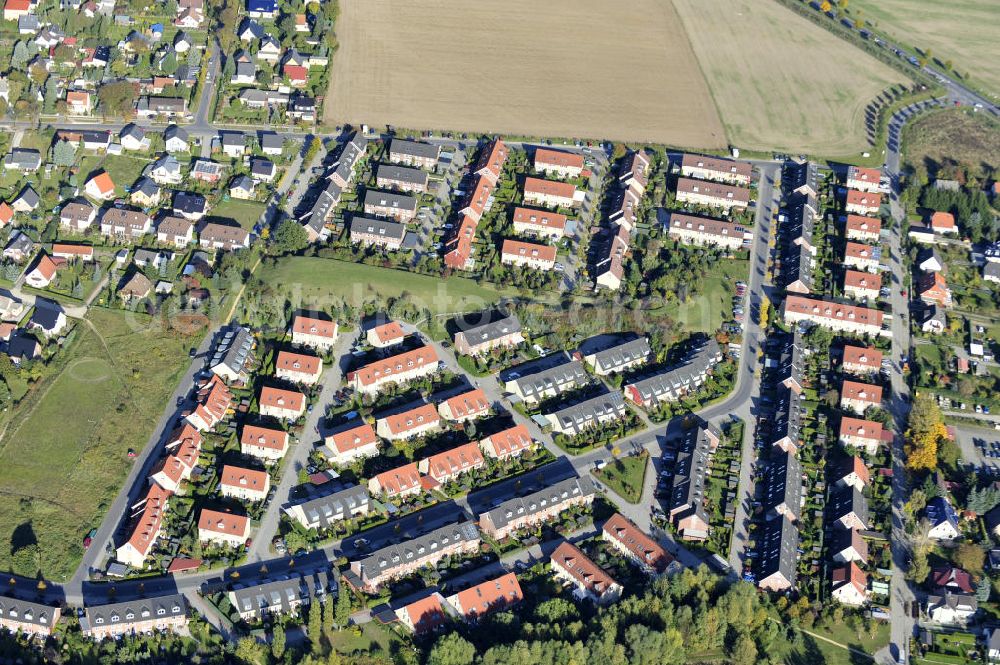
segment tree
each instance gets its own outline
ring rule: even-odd
[[[983,602],[988,602],[991,592],[991,582],[989,576],[983,576],[978,583],[976,589],[976,596],[978,601]]]
[[[320,653],[322,649],[322,635],[321,604],[317,601],[310,603],[308,618],[307,635],[312,645],[313,653]]]
[[[284,656],[286,645],[286,636],[285,631],[282,625],[278,624],[273,629],[272,633],[271,652],[274,659],[280,661]]]
[[[1000,491],[991,487],[973,488],[970,493],[967,500],[966,508],[978,515],[982,515],[993,509],[1000,501]]]
[[[334,622],[338,628],[343,628],[348,625],[352,608],[350,592],[346,590],[345,586],[341,583],[337,596],[334,614]]]
[[[963,569],[972,575],[977,576],[982,574],[985,557],[985,551],[980,545],[969,542],[962,542],[954,552],[953,559],[956,565]]]
[[[749,635],[741,634],[734,643],[729,655],[733,663],[737,665],[752,665],[757,662],[758,653],[755,642]]]
[[[440,638],[431,649],[427,661],[428,665],[467,665],[473,662],[476,656],[476,649],[472,644],[456,633],[450,633]]]
[[[103,112],[107,115],[114,115],[128,117],[132,114],[135,97],[135,87],[127,81],[116,81],[101,86],[98,90],[98,96]]]
[[[20,546],[13,554],[11,558],[13,572],[26,577],[33,577],[39,572],[39,559],[40,551],[37,544],[34,543]]]
[[[294,220],[290,219],[283,220],[271,237],[271,249],[273,254],[282,254],[293,253],[301,250],[308,246],[309,242],[308,234],[303,226]]]
[[[825,0],[821,3],[820,8],[822,12],[827,13],[831,11],[832,7],[831,3],[827,0]]]
[[[264,654],[261,646],[253,637],[244,637],[239,640],[236,648],[235,655],[237,659],[250,665],[258,665],[262,662]]]
[[[11,58],[11,67],[14,69],[23,69],[27,63],[30,56],[26,44],[22,41],[17,41],[14,47]]]
[[[925,470],[934,470],[938,464],[938,444],[947,437],[947,431],[939,408],[931,395],[926,393],[918,396],[914,401],[909,420],[909,428],[906,434],[905,454],[907,458],[906,465],[908,469],[916,471]]]

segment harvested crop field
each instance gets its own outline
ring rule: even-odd
[[[1000,96],[1000,35],[998,31],[998,7],[995,0],[951,0],[944,2],[937,0],[857,0],[849,6],[853,14],[859,14],[902,43],[922,50],[931,49],[933,57],[941,62],[951,60],[954,68],[963,75],[968,73],[974,82],[989,90],[995,96]]]
[[[501,3],[430,0],[344,0],[337,26],[340,47],[334,58],[325,119],[330,122],[541,136],[600,138],[662,143],[683,147],[720,148],[727,144],[723,126],[673,5],[667,0],[636,0],[626,3],[609,3],[604,0],[511,0]]]
[[[845,155],[868,149],[865,134],[865,107],[885,88],[905,81],[904,76],[804,18],[769,0],[673,0],[679,13],[721,113],[730,141],[737,146],[766,150],[817,153],[827,156]]]

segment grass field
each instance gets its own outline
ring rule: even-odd
[[[735,294],[735,281],[740,280],[746,281],[749,275],[749,264],[747,260],[723,260],[718,263],[715,270],[698,285],[699,294],[682,303],[676,300],[667,305],[664,313],[679,324],[682,330],[693,332],[716,331],[724,321],[731,320],[732,306],[732,298]]]
[[[729,139],[734,145],[754,149],[817,153],[832,156],[865,151],[865,106],[891,84],[905,81],[902,75],[818,26],[774,2],[743,0],[673,0],[684,24],[723,119]]]
[[[627,3],[608,3],[601,0],[512,0],[502,3],[472,2],[455,3],[438,0],[344,0],[337,26],[340,47],[335,57],[326,104],[325,121],[508,134],[650,141],[688,147],[717,148],[726,146],[723,127],[673,5],[662,0],[637,0]]]
[[[996,96],[1000,96],[1000,69],[996,66],[1000,58],[1000,39],[997,32],[997,6],[995,0],[950,0],[946,3],[935,0],[854,0],[850,6],[853,15],[860,13],[862,18],[874,22],[876,26],[904,44],[923,50],[931,48],[933,57],[941,62],[952,60],[953,67],[961,74],[969,74],[973,83],[987,89]]]
[[[615,459],[604,468],[593,474],[599,478],[627,502],[635,504],[641,499],[644,479],[649,457],[644,451],[640,456],[631,456]]]
[[[210,211],[209,217],[230,219],[238,223],[243,229],[252,230],[266,208],[266,204],[255,201],[247,201],[235,199],[231,199],[221,203]]]
[[[77,337],[65,353],[67,359],[61,370],[19,405],[0,443],[0,570],[11,568],[11,552],[23,545],[38,542],[41,569],[49,579],[64,579],[72,573],[82,554],[81,541],[89,529],[98,525],[129,469],[128,449],[142,447],[156,424],[165,403],[188,362],[186,351],[189,341],[150,327],[148,319],[95,308],[88,315],[97,333],[81,322],[77,324]]]
[[[267,284],[280,284],[294,304],[310,306],[321,305],[332,297],[345,300],[352,305],[359,306],[372,297],[396,298],[406,294],[407,300],[421,309],[428,309],[435,314],[448,314],[482,308],[495,302],[506,293],[489,286],[481,286],[472,280],[455,277],[446,279],[329,259],[306,257],[283,258],[276,266],[262,266],[256,275]]]
[[[907,163],[916,166],[922,164],[932,176],[938,166],[951,162],[971,167],[973,175],[981,178],[1000,169],[1000,123],[984,114],[958,109],[948,109],[925,115],[917,119],[906,127],[903,142],[904,155]]]

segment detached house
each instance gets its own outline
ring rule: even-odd
[[[279,460],[286,454],[289,444],[289,434],[283,430],[251,425],[244,425],[240,436],[241,454],[259,459],[267,463]]]
[[[343,466],[350,464],[360,458],[375,457],[379,452],[379,440],[373,427],[367,423],[363,423],[331,435],[326,438],[324,451],[331,463]]]
[[[440,417],[433,404],[425,404],[400,413],[379,418],[376,421],[376,431],[380,437],[389,441],[404,440],[420,436],[440,428]]]
[[[438,408],[441,417],[447,420],[457,422],[466,422],[487,415],[491,407],[490,403],[483,390],[478,388],[450,398],[441,403]]]
[[[375,326],[369,329],[366,334],[366,341],[375,348],[381,349],[390,347],[400,343],[405,339],[405,334],[399,322],[391,321],[384,324]]]
[[[269,474],[265,471],[239,467],[227,464],[223,466],[220,478],[220,492],[222,496],[257,502],[265,499],[270,488]]]
[[[338,326],[336,322],[325,318],[318,318],[302,315],[296,315],[293,319],[291,330],[293,344],[319,349],[324,351],[329,349],[336,343]]]
[[[280,389],[268,386],[263,386],[259,396],[260,415],[291,421],[295,421],[305,413],[306,403],[305,395],[299,392]]]
[[[497,348],[507,348],[519,345],[525,341],[521,333],[521,324],[515,315],[506,315],[492,311],[487,311],[473,317],[462,317],[455,320],[458,330],[454,337],[454,345],[457,352],[466,355],[480,355]]]
[[[202,509],[199,519],[198,526],[199,542],[217,544],[229,547],[242,547],[250,535],[250,521],[248,516],[206,509]]]
[[[275,368],[275,377],[295,383],[300,383],[306,385],[315,385],[318,381],[322,372],[323,364],[321,359],[316,356],[291,352],[282,350],[278,352]]]
[[[87,195],[92,199],[100,201],[108,200],[114,197],[115,193],[115,186],[109,174],[105,171],[101,171],[89,179],[85,185],[84,190]]]
[[[845,605],[856,607],[863,605],[868,601],[868,594],[867,590],[868,582],[867,576],[856,562],[851,562],[834,568],[831,577],[831,594],[832,598]]]

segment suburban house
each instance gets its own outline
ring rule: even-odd
[[[252,333],[248,328],[239,326],[225,328],[214,349],[212,356],[207,365],[211,372],[231,384],[245,385],[249,380],[251,371],[254,361],[253,350],[255,346],[255,340]]]
[[[833,568],[831,575],[831,597],[844,605],[856,607],[864,605],[868,600],[868,579],[866,574],[855,561],[850,562]]]
[[[126,303],[130,303],[138,301],[148,297],[153,289],[153,284],[143,273],[136,271],[129,276],[123,279],[118,289],[118,296]]]
[[[232,607],[236,608],[242,620],[249,622],[261,621],[270,616],[277,616],[297,613],[305,606],[309,606],[314,600],[323,601],[331,588],[331,580],[327,572],[321,571],[315,573],[303,575],[296,574],[282,575],[276,579],[266,579],[262,583],[248,586],[238,583],[233,585],[227,596]]]
[[[724,158],[691,154],[683,154],[680,164],[680,174],[684,177],[718,181],[736,185],[749,186],[752,174],[752,166],[748,163]]]
[[[188,423],[185,423],[170,435],[170,439],[165,447],[169,453],[152,468],[148,479],[172,494],[179,491],[181,482],[188,479],[197,463],[202,441],[201,433]]]
[[[769,516],[785,518],[796,522],[799,520],[803,501],[802,470],[798,460],[793,452],[784,452],[774,455],[775,459],[768,466],[763,481],[763,494],[761,500],[763,508]]]
[[[509,239],[505,239],[502,244],[501,255],[501,264],[548,271],[554,267],[557,251],[556,247],[548,245],[531,243]]]
[[[370,496],[367,488],[361,485],[353,485],[324,495],[286,506],[283,509],[286,514],[307,529],[324,529],[332,527],[339,523],[368,513],[370,509]]]
[[[650,359],[652,352],[646,337],[642,336],[631,340],[618,342],[613,345],[597,351],[593,351],[583,356],[584,360],[597,376],[607,376],[643,365]]]
[[[365,191],[363,209],[365,214],[388,218],[397,222],[404,223],[414,219],[417,211],[417,198],[410,195],[369,189]]]
[[[446,615],[442,603],[443,598],[439,592],[435,592],[430,595],[402,606],[395,610],[396,617],[405,627],[418,636],[425,635],[435,631],[446,624]]]
[[[462,270],[471,268],[475,261],[471,258],[472,250],[472,244],[475,238],[475,230],[479,220],[472,215],[465,213],[452,236],[445,245],[447,250],[444,257],[444,262],[447,268]]]
[[[856,375],[867,376],[877,373],[881,369],[883,355],[881,351],[874,347],[861,347],[850,345],[845,345],[843,349],[843,354],[841,366],[844,371],[852,373]]]
[[[839,431],[839,442],[843,445],[865,450],[870,455],[874,455],[883,443],[883,428],[880,422],[842,416]]]
[[[292,343],[326,351],[336,343],[338,326],[336,322],[325,318],[319,318],[300,314],[294,316],[291,328]]]
[[[250,521],[248,516],[206,509],[202,509],[199,517],[198,526],[199,541],[203,543],[210,543],[233,547],[242,547],[249,536],[250,530]]]
[[[531,177],[526,177],[524,183],[523,200],[526,205],[536,205],[557,208],[570,208],[582,201],[583,191],[579,192],[573,184]]]
[[[306,397],[303,393],[263,385],[259,397],[260,415],[291,421],[295,421],[305,413],[306,403]]]
[[[581,362],[575,360],[555,365],[530,374],[507,380],[504,385],[506,391],[514,395],[522,401],[529,404],[535,404],[547,399],[572,390],[589,382],[589,378]],[[565,352],[557,352],[561,359],[566,359]]]
[[[212,430],[225,416],[232,405],[232,395],[225,383],[218,375],[212,377],[208,383],[198,391],[197,404],[194,410],[186,416],[186,420],[199,431]]]
[[[172,208],[174,215],[180,216],[190,221],[197,221],[204,217],[208,211],[208,205],[206,197],[200,194],[180,191],[174,193]]]
[[[36,299],[36,306],[30,318],[26,327],[30,330],[36,330],[42,333],[46,338],[55,336],[62,332],[67,326],[67,319],[65,311],[57,304],[49,302],[48,306],[44,305],[38,306],[39,304],[48,302],[41,299]]]
[[[515,315],[507,315],[493,311],[488,311],[472,317],[460,317],[454,321],[458,329],[454,336],[454,346],[456,351],[464,355],[480,355],[497,348],[507,348],[519,345],[525,341],[521,333],[521,324]]]
[[[376,422],[376,431],[378,436],[389,441],[394,441],[410,439],[440,429],[441,421],[437,410],[433,404],[424,404],[400,413],[378,418]]]
[[[534,152],[533,166],[535,171],[565,179],[579,177],[584,169],[584,159],[583,154],[538,147]]]
[[[60,259],[70,262],[79,260],[86,263],[94,261],[94,247],[90,245],[86,245],[65,243],[53,243],[52,248],[52,254],[53,258]]]
[[[515,425],[515,426],[484,438],[479,441],[480,446],[486,456],[500,460],[518,456],[533,448],[534,442],[525,425]]]
[[[98,605],[87,606],[80,618],[81,631],[87,637],[99,641],[109,637],[115,639],[128,635],[168,631],[177,632],[188,625],[186,600],[181,592],[164,596]]]
[[[869,407],[880,407],[882,400],[882,390],[880,386],[862,383],[845,379],[842,384],[840,405],[841,409],[852,411],[858,414],[864,414]]]
[[[954,508],[946,497],[936,497],[927,502],[925,514],[930,524],[927,537],[940,542],[951,542],[960,536],[958,517]]]
[[[834,528],[829,541],[829,551],[834,561],[842,563],[857,561],[863,564],[867,559],[869,552],[867,542],[863,537],[859,529],[852,529]]]
[[[101,201],[105,201],[114,197],[115,193],[115,185],[110,176],[107,172],[102,170],[87,181],[84,187],[84,191],[88,197],[94,200]]]
[[[369,593],[376,593],[385,583],[408,576],[427,566],[433,566],[445,557],[459,558],[479,552],[481,544],[480,534],[474,523],[466,522],[447,525],[401,543],[384,547],[361,559],[350,562],[350,571],[362,590]]]
[[[733,251],[741,249],[747,245],[752,239],[752,232],[741,225],[721,220],[673,212],[670,216],[667,228],[669,237],[676,239],[685,244],[703,246],[707,245],[722,247]]]
[[[395,321],[389,321],[389,322],[371,327],[366,334],[366,341],[375,348],[381,349],[390,347],[400,343],[405,339],[405,333],[399,323]]]
[[[52,258],[43,252],[41,252],[31,268],[25,272],[24,281],[30,286],[37,288],[45,288],[54,280],[58,269],[57,265]]]
[[[412,192],[423,193],[427,191],[428,185],[428,174],[420,169],[389,164],[379,164],[376,168],[376,184],[377,188],[396,190],[404,192]]]
[[[105,236],[114,236],[120,239],[137,239],[151,232],[152,226],[150,217],[142,211],[131,210],[122,208],[109,208],[104,211],[101,221],[101,234]]]
[[[563,541],[550,556],[550,565],[556,577],[572,587],[574,597],[580,600],[587,599],[599,605],[605,605],[615,601],[622,595],[623,587],[618,583],[580,549],[568,541]]]
[[[844,265],[856,268],[871,273],[877,273],[880,269],[881,247],[848,241],[845,246]]]
[[[21,634],[32,637],[37,636],[49,636],[60,619],[61,611],[60,607],[4,596],[0,596],[0,627],[5,628],[13,635]]]
[[[880,219],[854,214],[847,215],[845,235],[847,239],[860,242],[869,243],[876,243],[880,241],[881,223]]]
[[[493,139],[484,149],[480,151],[477,159],[472,168],[472,173],[481,178],[484,178],[494,185],[499,180],[503,166],[509,154],[507,146],[499,139]]]
[[[488,580],[449,596],[445,597],[445,607],[462,620],[468,622],[474,622],[491,612],[506,609],[522,601],[524,596],[515,574],[507,573],[495,579]]]
[[[375,475],[368,482],[368,489],[371,494],[381,496],[388,499],[405,497],[420,494],[422,490],[419,470],[415,462]]]
[[[521,207],[515,207],[512,217],[514,233],[529,235],[557,241],[566,236],[567,216],[563,214],[544,210]]]
[[[692,541],[702,541],[708,538],[710,525],[705,503],[705,488],[709,462],[719,442],[718,431],[704,427],[696,427],[687,431],[677,451],[667,514],[682,539]]]
[[[772,432],[770,439],[771,445],[787,453],[795,454],[802,447],[802,415],[804,411],[803,399],[799,393],[785,385],[779,388],[775,404]]]
[[[848,169],[846,182],[846,186],[850,189],[873,193],[879,192],[880,188],[881,174],[880,169],[860,167],[851,165]]]
[[[355,168],[367,151],[368,140],[355,134],[345,146],[337,162],[336,167],[330,178],[332,182],[342,189],[348,188],[353,180]]]
[[[933,212],[930,218],[930,227],[935,234],[957,234],[958,230],[954,215],[949,212]]]
[[[223,466],[220,478],[220,492],[222,496],[255,502],[264,500],[270,488],[269,474],[265,471],[239,467],[227,464]]]
[[[78,233],[83,232],[91,227],[96,218],[97,212],[96,207],[85,201],[74,201],[65,205],[60,211],[60,225],[65,228]]]
[[[758,553],[758,565],[757,584],[759,588],[774,592],[784,591],[796,585],[799,536],[798,528],[792,521],[785,519],[776,519],[766,522],[761,534],[757,537]]]
[[[194,227],[193,223],[180,217],[168,215],[160,220],[157,225],[157,239],[160,243],[168,244],[180,249],[186,248],[193,240],[193,235]]]
[[[141,118],[150,119],[155,119],[161,116],[168,119],[174,119],[187,115],[187,99],[183,97],[176,98],[170,97],[144,96],[139,98],[136,107],[136,115]]]
[[[314,385],[319,381],[323,368],[323,363],[321,358],[312,355],[297,353],[282,350],[278,352],[275,367],[275,377],[306,385]]]
[[[852,189],[847,189],[845,197],[845,211],[848,213],[855,213],[861,215],[877,215],[881,206],[881,194],[861,191]]]
[[[352,244],[362,244],[367,247],[371,246],[380,247],[392,251],[397,251],[401,248],[406,235],[406,228],[404,224],[386,220],[359,216],[353,216],[350,225],[350,239]]]
[[[976,596],[965,594],[955,594],[947,592],[942,595],[931,594],[927,596],[925,612],[930,620],[942,625],[959,626],[966,626],[978,611],[978,602]]]
[[[941,272],[945,271],[946,267],[945,261],[935,248],[926,248],[919,253],[917,260],[919,269],[926,272]],[[987,258],[985,267],[995,263]],[[1000,266],[1000,263],[995,264]]]
[[[422,346],[421,347],[370,363],[348,374],[347,379],[348,383],[361,393],[374,395],[387,385],[400,384],[435,373],[439,366],[439,359],[432,346]]]
[[[853,456],[834,476],[834,484],[839,487],[853,487],[862,492],[870,483],[870,472],[862,459],[857,456]]]
[[[115,554],[117,560],[135,568],[142,568],[147,557],[161,532],[163,519],[171,492],[154,483],[150,485],[145,496],[131,507],[128,520],[130,529],[128,539],[117,548]]]
[[[198,158],[194,163],[190,172],[190,178],[211,184],[215,184],[221,181],[224,166],[220,163],[205,159]]]
[[[28,173],[36,171],[40,168],[42,159],[39,150],[20,148],[14,148],[4,157],[3,164],[4,170],[16,170],[24,173]]]
[[[572,507],[591,504],[596,496],[596,489],[590,476],[568,478],[526,496],[514,498],[506,501],[479,516],[479,525],[482,530],[496,540],[503,540],[523,528],[531,527],[554,518]]]
[[[456,422],[463,422],[476,419],[489,413],[491,405],[484,391],[477,388],[447,399],[438,405],[438,410],[442,418]]]
[[[485,466],[485,460],[477,442],[471,442],[442,452],[423,459],[418,462],[418,470],[431,478],[439,484],[443,484],[453,480],[463,474]]]
[[[709,338],[701,341],[697,346],[690,350],[679,364],[646,378],[626,384],[624,388],[625,395],[630,401],[647,409],[655,408],[665,401],[675,400],[700,388],[711,374],[714,368],[722,359],[721,349],[715,339]]]
[[[942,272],[925,272],[920,277],[917,288],[918,288],[919,297],[926,303],[935,304],[946,308],[952,306],[952,293]]]
[[[843,487],[835,490],[831,493],[827,507],[827,511],[834,526],[849,529],[856,529],[867,530],[870,525],[868,506],[864,494],[853,487]]]
[[[874,301],[878,299],[882,283],[881,277],[868,272],[846,269],[844,277],[844,295],[853,299],[862,301],[869,300]]]
[[[241,454],[259,459],[267,462],[271,462],[281,459],[287,451],[289,444],[289,434],[285,431],[247,424],[243,426],[240,440],[241,446]]]
[[[349,429],[327,436],[325,444],[325,452],[330,462],[339,465],[347,465],[360,458],[375,457],[379,452],[379,442],[374,429],[367,423],[362,423]]]
[[[744,209],[750,204],[750,190],[743,187],[692,179],[684,177],[678,177],[676,195],[677,202],[712,207],[720,207],[728,210],[733,208]]]
[[[617,420],[625,416],[628,411],[621,391],[614,391],[605,393],[570,406],[565,407],[543,416],[548,420],[553,432],[572,437],[580,434],[591,428]]]
[[[440,146],[404,139],[393,138],[390,142],[388,153],[389,160],[393,163],[422,168],[434,168],[437,164],[440,154]]]
[[[199,243],[201,247],[211,249],[220,249],[228,251],[250,247],[250,232],[239,226],[210,222],[201,226],[199,230]]]
[[[143,208],[150,208],[159,204],[162,197],[162,191],[158,183],[154,181],[151,177],[142,177],[132,188],[129,194],[129,199],[131,203]]]
[[[176,125],[170,125],[164,132],[165,148],[168,153],[181,152],[188,152],[190,147],[189,136],[187,130]]]
[[[817,324],[837,332],[843,332],[861,335],[882,335],[883,313],[879,310],[804,297],[788,295],[785,300],[782,310],[784,322],[788,325],[797,324],[804,321]]]
[[[602,539],[607,542],[626,558],[648,575],[660,575],[679,567],[673,556],[668,553],[658,542],[641,530],[630,520],[619,513],[615,513],[604,524],[602,528]]]

